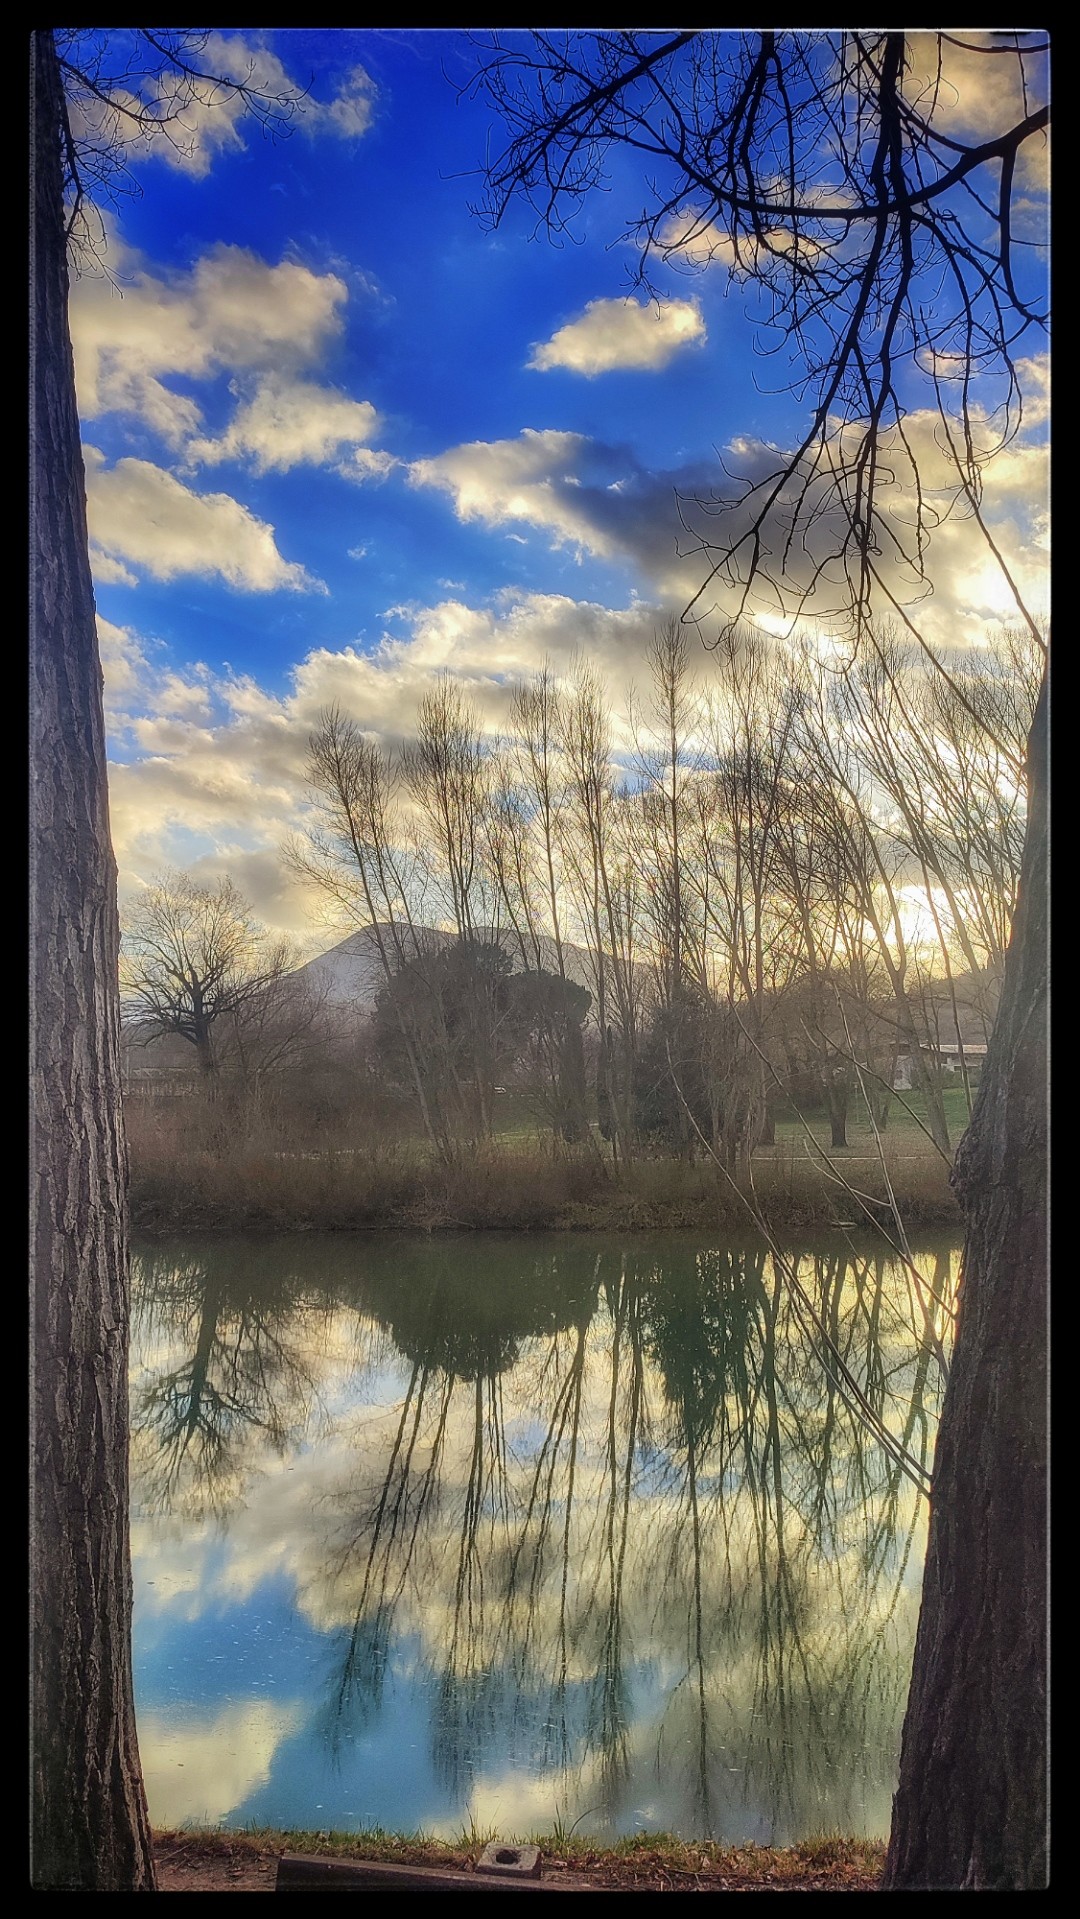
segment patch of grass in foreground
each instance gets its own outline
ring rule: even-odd
[[[831,1834],[784,1848],[688,1841],[668,1833],[640,1834],[605,1845],[573,1835],[534,1832],[523,1838],[499,1833],[506,1842],[539,1845],[547,1866],[559,1865],[588,1880],[599,1889],[654,1890],[876,1890],[884,1865],[885,1843]],[[465,1868],[477,1861],[485,1838],[475,1830],[463,1831],[457,1842],[432,1841],[421,1834],[399,1836],[377,1826],[357,1832],[255,1828],[239,1831],[216,1828],[154,1832],[157,1846],[236,1856],[245,1852],[263,1856],[284,1851],[339,1859],[362,1858],[394,1863]]]

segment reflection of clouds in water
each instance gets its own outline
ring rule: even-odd
[[[233,1509],[223,1521],[194,1521],[180,1529],[174,1521],[135,1516],[131,1527],[133,1572],[142,1612],[155,1612],[179,1608],[183,1617],[193,1621],[224,1603],[245,1602],[265,1580],[281,1575],[302,1595],[325,1560],[327,1531],[343,1480],[348,1481],[354,1451],[341,1434],[330,1437],[310,1453],[280,1459],[271,1454],[260,1458],[258,1475],[246,1487],[244,1504]],[[317,1617],[311,1622],[322,1628],[342,1621]]]
[[[191,1620],[225,1600],[246,1600],[266,1578],[284,1573],[295,1587],[298,1610],[322,1633],[351,1625],[362,1585],[366,1520],[378,1500],[396,1423],[386,1380],[372,1381],[368,1405],[359,1408],[348,1391],[336,1392],[332,1378],[348,1340],[333,1340],[320,1369],[328,1394],[342,1409],[335,1427],[311,1450],[281,1459],[265,1453],[240,1505],[222,1525],[200,1523],[171,1538],[169,1524],[136,1517],[131,1535],[137,1574],[154,1561],[154,1588],[142,1603],[156,1612],[184,1597],[183,1615]],[[422,1562],[425,1576],[406,1578],[401,1594],[397,1630],[417,1632],[436,1663],[452,1634],[456,1562],[461,1542],[461,1513],[472,1469],[475,1411],[472,1384],[457,1381],[450,1397],[442,1440],[437,1501],[426,1512],[412,1569]],[[642,1631],[682,1595],[686,1513],[652,1485],[638,1477],[629,1511],[627,1600],[633,1598]],[[605,1326],[590,1351],[577,1436],[571,1554],[581,1564],[598,1545],[597,1516],[611,1488],[604,1450],[608,1416],[610,1330]],[[547,1345],[539,1340],[522,1353],[523,1362],[502,1385],[512,1509],[522,1507],[541,1451],[546,1424],[535,1405],[536,1361]],[[748,1576],[756,1562],[759,1544],[756,1514],[747,1500],[726,1496],[722,1551]],[[535,1644],[554,1631],[558,1579],[544,1579],[529,1620]],[[585,1633],[570,1656],[566,1676],[576,1681],[589,1677],[594,1649]],[[505,1552],[517,1538],[516,1526],[484,1517],[482,1544],[498,1543]],[[858,1542],[832,1543],[853,1578],[860,1572]],[[426,1427],[412,1464],[417,1480],[431,1461]],[[708,1513],[719,1509],[702,1473],[698,1490]],[[677,1461],[667,1453],[660,1464],[665,1479],[682,1476]],[[563,1334],[555,1342],[565,1366],[575,1336]],[[360,1542],[343,1564],[337,1550],[351,1534]],[[910,1521],[915,1495],[904,1485],[902,1520]],[[663,1401],[652,1380],[654,1429],[659,1423]],[[822,1572],[811,1583],[828,1586]]]
[[[618,1343],[605,1307],[588,1324],[519,1334],[520,1362],[493,1383],[412,1369],[384,1339],[353,1305],[332,1314],[306,1356],[331,1419],[318,1431],[298,1423],[285,1458],[262,1454],[221,1524],[137,1519],[132,1536],[143,1630],[199,1620],[212,1633],[214,1608],[247,1600],[271,1578],[286,1586],[294,1613],[323,1640],[332,1669],[316,1703],[344,1738],[386,1739],[409,1699],[424,1721],[419,1780],[430,1763],[436,1783],[423,1815],[431,1831],[456,1831],[465,1818],[520,1835],[597,1808],[627,1830],[659,1790],[665,1815],[706,1831],[729,1811],[743,1836],[802,1835],[810,1808],[822,1826],[852,1821],[870,1833],[887,1828],[892,1756],[917,1614],[924,1514],[908,1481],[898,1482],[883,1533],[875,1533],[888,1474],[885,1460],[838,1405],[824,1421],[823,1381],[781,1302],[775,1332],[784,1370],[777,1432],[768,1428],[756,1320],[701,1267],[686,1283],[629,1287]],[[900,1421],[916,1382],[908,1311],[894,1274],[886,1283],[873,1349]],[[853,1361],[874,1280],[841,1275],[836,1311]],[[733,1373],[733,1322],[746,1346],[747,1377]],[[784,1451],[782,1494],[767,1470],[774,1443]],[[715,1784],[698,1791],[705,1744]],[[695,1330],[701,1346],[685,1358],[682,1344]],[[312,1768],[327,1763],[313,1732]],[[393,1690],[372,1681],[373,1660]]]
[[[579,1770],[540,1777],[511,1767],[500,1773],[485,1773],[476,1778],[469,1799],[466,1817],[478,1830],[518,1836],[532,1832],[551,1832],[559,1821],[569,1823],[566,1817],[569,1806],[575,1807],[569,1818],[574,1818],[582,1804],[588,1805],[590,1788],[595,1784],[596,1764],[585,1763]],[[448,1834],[452,1829],[452,1821],[443,1821],[442,1832]]]
[[[309,1709],[299,1702],[284,1705],[253,1701],[224,1707],[212,1719],[182,1712],[139,1712],[138,1729],[143,1776],[154,1824],[171,1827],[187,1822],[213,1823],[223,1819],[269,1778],[278,1747],[302,1725]]]

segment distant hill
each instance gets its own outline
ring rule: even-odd
[[[367,926],[352,934],[336,946],[300,967],[293,976],[299,983],[310,985],[327,1006],[370,1013],[385,979],[376,928]],[[567,976],[593,993],[594,989],[590,957],[585,948],[564,942],[563,953]],[[485,936],[501,945],[511,958],[515,971],[520,970],[520,949],[512,932],[489,933]],[[419,937],[431,951],[453,942],[455,934],[434,928],[419,928]],[[558,957],[554,940],[541,939],[541,962],[545,971],[558,972]],[[393,950],[388,927],[382,926],[381,930],[388,950]]]

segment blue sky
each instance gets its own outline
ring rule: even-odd
[[[600,667],[615,706],[637,674],[654,628],[701,584],[701,557],[679,558],[676,495],[718,486],[734,451],[751,469],[763,443],[792,445],[801,419],[782,387],[782,368],[757,358],[743,294],[724,265],[660,269],[654,304],[634,285],[637,251],[618,237],[643,200],[640,168],[617,156],[607,190],[587,201],[572,243],[553,248],[521,207],[493,234],[472,213],[484,151],[501,140],[491,109],[455,92],[472,70],[467,42],[455,30],[215,31],[206,57],[310,87],[289,139],[273,141],[234,107],[195,116],[185,151],[159,141],[131,157],[137,191],[107,210],[106,275],[89,265],[73,285],[72,318],[112,759],[112,812],[123,898],[170,864],[234,877],[269,924],[311,935],[311,903],[280,868],[279,843],[302,823],[305,741],[322,705],[336,698],[372,733],[398,740],[437,671],[460,677],[494,734],[513,682],[549,659],[562,671],[580,649]],[[1046,582],[1045,370],[1032,334],[1026,366],[1028,422],[988,488],[988,513],[1028,595],[1039,604]],[[943,532],[927,631],[938,642],[974,643],[1009,600],[969,523]],[[976,128],[987,104],[958,53],[956,127]]]

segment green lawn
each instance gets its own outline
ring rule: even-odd
[[[925,1128],[925,1098],[919,1091],[893,1095],[883,1141],[893,1154],[908,1156],[934,1155],[936,1150]],[[533,1147],[548,1134],[538,1108],[525,1096],[510,1090],[496,1099],[494,1133],[499,1143],[512,1149]],[[847,1130],[849,1154],[876,1154],[874,1135],[861,1098],[853,1096],[849,1109]],[[790,1110],[776,1121],[776,1146],[781,1156],[793,1153],[799,1155],[808,1144],[805,1124]],[[967,1100],[962,1084],[944,1088],[944,1103],[951,1144],[956,1145],[968,1122]],[[830,1151],[830,1129],[827,1114],[820,1112],[807,1115],[807,1123],[816,1141]]]
[[[887,1147],[910,1154],[934,1153],[935,1149],[925,1129],[926,1104],[921,1092],[912,1091],[893,1095],[883,1138]],[[847,1127],[848,1151],[876,1151],[873,1131],[862,1100],[853,1098],[849,1110]],[[946,1086],[943,1094],[945,1111],[951,1144],[955,1147],[968,1123],[968,1103],[963,1085]],[[776,1120],[777,1147],[796,1147],[806,1140],[806,1127],[794,1115]],[[807,1121],[815,1140],[829,1148],[830,1130],[827,1114],[818,1113],[807,1116]]]

